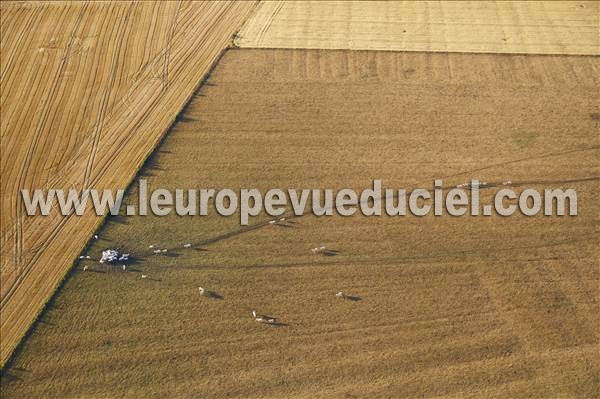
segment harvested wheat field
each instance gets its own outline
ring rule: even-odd
[[[419,1],[274,1],[261,3],[256,12],[246,23],[234,41],[239,47],[256,48],[285,48],[391,50],[409,51],[460,52],[600,55],[600,6],[596,1]]]
[[[83,217],[61,217],[57,211],[46,217],[27,217],[19,194],[21,189],[50,188],[121,188],[127,185],[173,121],[177,114],[253,8],[254,3],[210,2],[1,2],[1,151],[1,257],[1,342],[0,359],[3,364],[99,224],[103,220],[90,211]]]
[[[127,272],[84,259],[70,275],[2,377],[3,393],[10,397],[241,397],[245,398],[320,397],[349,398],[380,397],[595,397],[600,387],[598,255],[599,175],[598,110],[599,58],[589,57],[283,50],[229,50],[180,116],[172,130],[139,174],[151,187],[174,188],[367,188],[373,178],[382,178],[386,187],[432,187],[434,178],[442,178],[446,188],[477,178],[490,182],[512,181],[512,188],[570,187],[578,190],[578,217],[419,217],[302,216],[271,226],[264,214],[251,221],[251,228],[240,228],[238,217],[219,217],[213,208],[208,216],[110,217],[87,253],[96,259],[106,247],[119,247],[137,256]],[[281,326],[256,324],[253,310],[279,315]],[[314,256],[309,249],[322,244],[332,249],[331,256]],[[134,203],[138,193],[135,183],[125,203]],[[168,249],[167,254],[153,255],[149,245]],[[494,188],[482,191],[482,203],[489,202]],[[213,292],[212,297],[198,294],[199,285]],[[356,300],[335,298],[341,289]]]

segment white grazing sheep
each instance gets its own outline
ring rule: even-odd
[[[191,243],[187,243],[182,246],[185,248],[191,248],[192,246],[192,244]]]
[[[204,295],[206,291],[205,290],[203,287],[198,287],[198,288],[200,295]]]
[[[328,251],[327,247],[323,246],[319,247],[316,247],[311,249],[311,252],[314,254],[323,254],[327,252]]]
[[[147,278],[148,276],[144,274],[142,274],[141,277],[143,279]]]
[[[122,270],[125,271],[126,271],[126,265],[122,265]]]
[[[277,319],[276,318],[272,316],[262,315],[257,314],[253,309],[252,313],[255,320],[256,321],[261,323],[272,324],[276,323],[277,321]]]
[[[345,299],[346,298],[346,294],[342,291],[340,291],[336,293],[335,296],[337,298]]]
[[[88,266],[86,264],[83,268],[83,271],[87,271],[88,270]]]
[[[119,254],[117,250],[112,249],[108,249],[103,251],[102,252],[102,256],[100,260],[100,263],[104,263],[106,262],[111,263],[117,261],[119,257]]]
[[[154,248],[154,245],[149,245],[148,249],[149,248],[151,249]]]

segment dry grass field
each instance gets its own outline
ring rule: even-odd
[[[118,247],[134,253],[138,260],[125,272],[84,260],[70,275],[1,379],[5,397],[241,397],[245,398],[318,397],[351,398],[378,397],[595,397],[600,389],[598,271],[599,174],[598,111],[599,58],[581,57],[285,50],[229,50],[178,119],[170,133],[140,173],[155,188],[362,188],[378,177],[389,187],[431,187],[435,178],[443,178],[446,188],[476,178],[492,182],[512,180],[517,191],[527,187],[572,187],[578,191],[578,217],[360,217],[298,217],[282,225],[261,224],[264,215],[251,222],[261,227],[241,230],[237,217],[203,216],[111,217],[87,252],[96,259],[103,248]],[[273,327],[255,323],[251,310],[279,315],[285,326]],[[312,256],[310,248],[322,244],[338,251],[335,256]],[[167,256],[149,255],[151,244],[171,249]],[[340,289],[361,299],[345,302],[333,296]],[[220,299],[199,296],[198,285],[219,293]],[[134,185],[126,202],[134,204],[137,193]],[[482,193],[482,202],[490,201],[493,189]],[[186,241],[195,243],[192,249],[181,248]]]
[[[21,189],[48,188],[120,188],[127,185],[173,121],[178,113],[253,7],[254,3],[210,2],[133,2],[115,1],[93,2],[2,2],[1,6],[1,136],[1,249],[1,340],[0,359],[3,364],[101,221],[94,213],[81,218],[63,217],[56,212],[47,217],[27,217],[19,194]]]
[[[261,3],[257,11],[246,23],[235,39],[239,47],[256,48],[290,48],[388,50],[409,51],[558,54],[589,54],[600,55],[600,8],[597,1],[419,1],[275,1]]]

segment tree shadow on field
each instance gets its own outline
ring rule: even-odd
[[[127,204],[124,204],[123,209],[121,212],[120,210],[118,215],[111,215],[111,216],[108,222],[117,224],[124,225],[129,223],[127,218],[123,215],[127,212],[126,211]]]
[[[30,370],[20,367],[13,367],[12,370],[20,372],[25,372],[29,373],[30,371]]]
[[[140,178],[153,177],[157,175],[149,170],[144,170],[139,173]]]
[[[54,326],[55,324],[49,321],[45,320],[43,318],[39,320],[39,323],[42,324],[49,326]]]
[[[210,299],[216,299],[220,300],[224,299],[224,296],[221,294],[215,291],[206,290],[204,294],[204,296]]]
[[[159,164],[158,160],[154,157],[153,157],[149,159],[145,162],[144,169],[148,169],[162,171],[166,170],[163,167],[159,166]]]
[[[22,378],[15,374],[10,372],[11,371],[4,371],[1,376],[0,379],[1,384],[3,385],[9,382],[22,381]]]
[[[192,118],[187,116],[182,113],[181,113],[176,117],[176,121],[179,122],[185,123],[188,122],[197,122],[197,119]]]
[[[6,382],[15,381],[22,381],[20,374],[30,373],[31,371],[27,369],[20,367],[11,367],[9,370],[8,368],[4,370],[1,376],[2,384]]]
[[[128,273],[142,273],[142,271],[143,270],[132,267],[129,267],[129,265],[125,265],[127,266],[125,270],[122,270],[122,267],[120,270],[116,270],[116,271],[120,271]]]
[[[163,167],[159,166],[159,163],[157,159],[153,156],[147,160],[142,168],[139,173],[141,177],[149,177],[156,176],[156,174],[152,172],[154,171],[162,171],[166,170]]]
[[[262,323],[265,324],[271,327],[288,327],[289,325],[288,323],[280,322],[277,322],[273,323]]]
[[[338,255],[339,251],[331,249],[328,249],[321,253],[324,256],[329,256],[329,257]]]
[[[153,253],[146,255],[148,256],[140,257],[139,260],[142,261],[148,261],[162,257],[171,258],[176,258],[182,256],[181,254],[172,250],[170,252],[162,253]]]
[[[288,224],[280,222],[274,225],[281,228],[295,228],[297,227],[291,224]]]
[[[344,298],[347,300],[356,302],[357,301],[361,301],[362,299],[362,297],[354,295],[348,295]]]
[[[85,271],[82,270],[82,272],[89,273],[87,272],[94,273],[106,273],[106,271],[95,269],[88,269]]]

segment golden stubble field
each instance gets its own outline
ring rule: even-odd
[[[27,217],[20,196],[20,189],[51,188],[122,188],[130,182],[145,159],[154,148],[210,68],[255,5],[251,2],[141,2],[119,1],[89,2],[3,2],[1,6],[0,74],[1,142],[1,261],[1,333],[0,364],[4,363],[102,219],[91,212],[82,218],[62,217],[56,211],[47,217]]]
[[[104,248],[119,247],[139,257],[126,273],[85,260],[71,274],[3,376],[3,393],[10,397],[294,397],[441,397],[594,396],[599,387],[598,224],[598,58],[586,57],[524,56],[287,50],[229,50],[139,176],[156,188],[367,188],[373,178],[382,178],[387,187],[431,187],[435,178],[443,178],[447,187],[476,178],[491,182],[513,180],[515,188],[572,187],[578,191],[578,217],[339,217],[302,216],[281,225],[242,230],[235,216],[111,217],[88,252],[95,259]],[[270,327],[254,322],[251,310],[278,315],[286,326]],[[336,256],[313,256],[309,249],[320,244],[338,251]],[[221,300],[198,296],[198,285],[219,293]],[[150,255],[149,245],[170,248],[168,256]],[[362,300],[340,301],[333,296],[340,289]],[[135,184],[126,202],[135,203]],[[187,241],[196,244],[190,249],[181,248]]]
[[[270,1],[261,3],[236,36],[235,44],[243,48],[294,48],[452,52],[484,53],[600,55],[599,1],[359,1]]]

